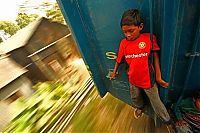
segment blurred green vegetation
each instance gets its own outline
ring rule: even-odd
[[[61,114],[56,117],[54,116],[60,111],[62,106],[61,106],[63,102],[68,100],[70,97],[72,93],[69,93],[69,91],[66,91],[72,86],[66,86],[66,84],[62,83],[58,83],[51,81],[53,82],[49,82],[39,83],[32,87],[35,89],[35,92],[31,97],[27,98],[21,97],[16,101],[14,103],[12,108],[14,113],[13,116],[14,118],[8,126],[5,131],[6,132],[38,132],[42,130],[48,124],[50,124],[55,123]]]

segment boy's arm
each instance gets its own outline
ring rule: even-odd
[[[169,85],[170,84],[166,82],[162,79],[160,67],[159,56],[157,52],[155,50],[154,53],[154,63],[156,76],[156,80],[159,85],[165,88],[167,88]]]
[[[177,119],[176,123],[174,124],[178,127],[180,127],[187,126],[187,122],[183,120],[181,110],[181,108],[184,108],[185,101],[184,98],[178,106],[177,104],[177,108],[175,112],[174,113]],[[175,104],[174,107],[176,106]]]
[[[116,62],[113,73],[111,74],[110,79],[111,80],[116,77],[118,68],[119,67],[119,63],[117,62]]]
[[[115,66],[113,71],[111,75],[110,76],[110,80],[114,79],[117,75],[117,71],[121,61],[124,55],[123,44],[123,43],[121,40],[120,46],[118,52],[118,57],[117,55]]]
[[[176,111],[175,110],[175,115],[178,120],[182,120],[181,105],[178,105]]]

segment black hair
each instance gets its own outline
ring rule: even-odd
[[[120,24],[121,27],[125,25],[131,25],[140,26],[141,23],[143,23],[143,19],[142,19],[140,11],[137,9],[130,9],[126,11],[125,11],[122,16]]]
[[[196,90],[195,92],[194,90],[193,97],[195,99],[199,99],[200,97],[200,90]]]

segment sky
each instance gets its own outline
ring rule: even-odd
[[[26,0],[1,0],[0,5],[0,21],[4,21],[2,20],[9,21],[14,21],[18,13],[18,6]],[[56,2],[56,0],[30,0],[28,1],[32,4],[38,4],[44,1]]]

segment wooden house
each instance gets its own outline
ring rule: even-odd
[[[7,100],[11,101],[9,102],[15,101],[18,97],[23,96],[27,96],[27,97],[31,95],[33,91],[31,90],[32,84],[30,80],[25,76],[25,74],[27,71],[27,70],[23,68],[10,58],[9,59],[8,55],[0,55],[0,101]]]
[[[0,50],[7,54],[10,54],[10,57],[23,67],[27,69],[28,71],[26,74],[29,79],[34,83],[41,81],[53,80],[57,80],[63,78],[66,74],[65,69],[68,65],[69,60],[73,60],[81,57],[76,47],[75,43],[67,26],[56,22],[52,22],[47,19],[43,17],[31,23],[27,26],[19,31],[14,35],[6,41],[0,44]]]

